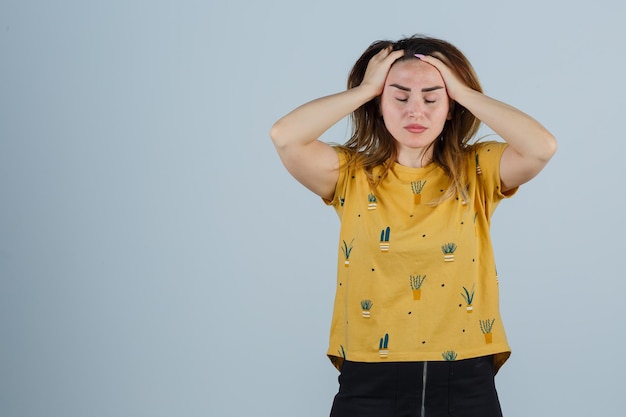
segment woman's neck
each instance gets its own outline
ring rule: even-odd
[[[413,149],[398,149],[397,157],[396,158],[396,162],[404,166],[414,168],[419,168],[424,167],[430,164],[433,160],[433,151],[431,146],[427,148]]]

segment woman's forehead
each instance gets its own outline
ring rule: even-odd
[[[443,80],[438,70],[433,66],[417,59],[412,60],[400,61],[394,64],[389,71],[387,79],[387,84],[400,83],[407,87],[415,86],[424,87],[427,83],[428,86],[443,85]]]

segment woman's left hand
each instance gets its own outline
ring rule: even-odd
[[[444,57],[435,52],[435,56],[417,56],[423,61],[435,67],[442,76],[449,97],[461,105],[508,143],[508,147],[503,152],[500,163],[501,192],[505,192],[515,188],[531,179],[541,171],[556,151],[556,141],[550,132],[532,117],[509,105],[489,97],[469,86],[445,64]]]
[[[473,90],[465,84],[448,66],[441,57],[425,55],[419,55],[418,58],[423,61],[435,67],[439,72],[443,78],[448,96],[453,100],[457,101],[464,91]]]

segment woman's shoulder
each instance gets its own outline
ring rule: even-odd
[[[470,154],[479,154],[487,152],[501,151],[508,145],[504,142],[493,140],[480,140],[467,146],[468,152]]]
[[[356,159],[358,155],[358,152],[351,148],[349,148],[343,145],[335,144],[331,144],[331,146],[339,156],[340,160],[348,162]]]
[[[466,157],[469,163],[476,162],[477,164],[479,160],[484,162],[491,161],[494,163],[499,163],[501,156],[504,150],[508,145],[504,142],[493,140],[486,140],[482,141],[478,141],[467,146],[466,151]]]
[[[349,172],[367,171],[368,157],[363,153],[357,150],[341,145],[333,145],[333,148],[337,154],[339,158],[340,164],[340,171],[351,171]]]

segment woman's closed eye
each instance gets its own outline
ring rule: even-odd
[[[437,98],[431,97],[425,98],[427,97],[423,98],[424,103],[429,104],[433,104],[437,102]],[[408,97],[395,97],[395,100],[399,102],[408,102]]]

